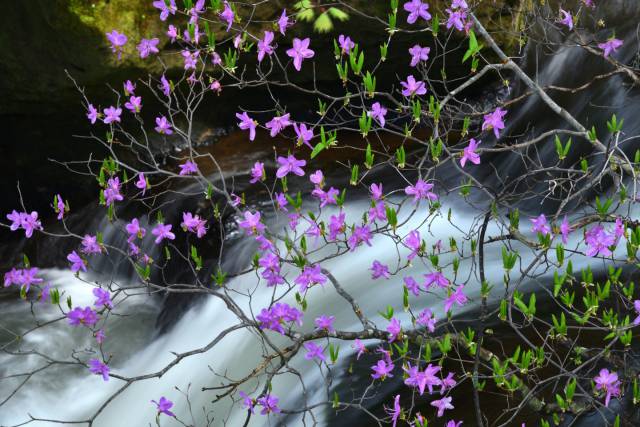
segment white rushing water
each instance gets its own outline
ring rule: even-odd
[[[239,404],[232,407],[229,397],[212,406],[216,391],[201,391],[202,387],[218,386],[221,382],[214,373],[237,379],[247,374],[260,362],[263,349],[254,332],[242,329],[228,335],[209,352],[186,358],[160,378],[153,378],[135,383],[112,401],[96,418],[95,427],[142,426],[155,423],[156,409],[150,400],[165,396],[175,402],[174,411],[189,425],[204,426],[206,419],[213,419],[212,425],[242,426],[247,414]],[[113,372],[127,377],[157,372],[174,359],[173,354],[202,347],[223,330],[239,322],[218,297],[209,297],[186,312],[167,333],[154,338],[154,318],[158,310],[145,295],[133,296],[115,309],[115,313],[125,315],[111,317],[107,331],[106,354],[114,353],[110,365]],[[27,413],[37,417],[67,420],[85,419],[93,415],[103,402],[124,383],[114,378],[107,382],[83,369],[54,367],[35,376],[0,409],[0,424],[9,426],[29,420]],[[402,309],[402,276],[411,275],[418,280],[430,269],[419,263],[390,280],[371,280],[370,265],[375,258],[395,270],[399,255],[383,237],[377,237],[372,247],[361,246],[354,252],[323,263],[360,305],[365,313],[381,328],[386,327],[386,321],[376,314],[388,305],[394,306],[404,328],[410,327],[407,314]],[[84,360],[90,358],[84,351],[91,348],[93,339],[87,331],[68,327],[65,322],[27,334],[23,348],[35,348],[55,358],[68,359],[72,349],[80,350],[79,357]],[[336,316],[336,328],[342,330],[358,330],[359,323],[350,306],[329,285],[312,287],[307,297],[309,304],[301,331],[312,331],[314,319],[322,313]],[[447,208],[442,208],[443,214],[418,229],[429,248],[440,239],[446,247],[450,237],[455,237],[460,247],[465,237],[460,230],[470,230],[477,219],[464,212],[453,213],[452,224],[446,218]],[[235,297],[240,306],[256,314],[269,305],[273,292],[251,274],[229,281],[228,289],[251,292],[251,300],[239,294]],[[43,273],[46,279],[72,296],[75,305],[92,305],[91,285],[76,279],[69,271],[48,270]],[[304,374],[308,404],[325,400],[319,368],[299,355],[292,365]],[[273,393],[280,397],[280,407],[295,403],[304,391],[298,378],[289,374],[276,377],[273,383]],[[8,318],[12,323],[9,327],[15,331],[22,331],[29,315],[28,304],[22,301],[12,301],[1,304],[3,326]],[[464,308],[453,308],[456,316],[477,306],[479,287],[478,277],[469,277],[471,259],[461,262],[458,281],[468,283],[464,290],[471,300]],[[5,376],[27,371],[43,363],[36,357],[1,357],[0,372]],[[487,280],[495,285],[501,283],[503,274],[499,243],[486,246]],[[413,309],[431,308],[439,319],[442,315],[442,295],[422,294],[418,297],[409,296]],[[422,206],[420,212],[398,231],[403,237],[422,221],[427,208]],[[251,258],[252,244],[238,244],[225,256]],[[347,208],[347,223],[357,221],[365,206],[364,202]],[[0,382],[0,402],[19,381]],[[267,424],[267,418],[256,414],[250,425]],[[240,389],[253,392],[259,384],[255,381],[244,384]],[[341,356],[351,353],[350,343],[341,342]],[[523,266],[531,259],[531,251],[521,250]],[[161,426],[181,425],[163,415]],[[45,317],[54,317],[53,306],[36,307],[48,313]],[[297,275],[296,269],[283,269],[290,281]],[[295,306],[295,300],[291,292],[283,301]],[[33,426],[60,426],[49,422],[33,422]],[[442,255],[440,265],[447,265],[452,257]],[[277,334],[269,332],[275,343],[283,341]],[[314,412],[322,425],[323,409]],[[400,248],[400,257],[405,260],[408,249]],[[498,231],[490,226],[487,237]],[[451,269],[443,271],[447,277],[452,277]],[[190,409],[183,394],[188,392]],[[323,212],[323,218],[327,220],[331,212]],[[523,229],[529,227],[527,220],[523,219]],[[469,245],[467,241],[464,245],[468,254]],[[581,268],[574,260],[575,270]],[[300,224],[300,232],[307,226]]]

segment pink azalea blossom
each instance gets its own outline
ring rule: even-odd
[[[480,143],[480,141],[476,141],[475,139],[471,138],[468,146],[463,149],[463,155],[460,160],[460,165],[464,168],[467,160],[476,165],[480,164],[480,158],[479,154],[475,152],[475,151]]]
[[[345,36],[341,33],[338,38],[338,43],[342,54],[349,54],[351,50],[355,45],[355,44],[351,39],[349,36]]]
[[[399,394],[395,396],[394,401],[393,408],[387,408],[385,405],[385,409],[384,407],[386,413],[391,416],[392,420],[392,427],[396,427],[397,426],[397,422],[399,418],[402,413],[402,409],[399,402],[400,402],[400,396]]]
[[[482,130],[489,130],[493,129],[496,138],[499,138],[500,134],[500,130],[505,129],[504,117],[507,113],[507,111],[500,108],[497,108],[494,112],[484,115],[484,120],[482,126]]]
[[[371,111],[368,112],[368,115],[376,120],[377,120],[380,125],[380,126],[384,128],[386,122],[385,121],[385,117],[387,113],[387,109],[378,102],[375,102],[372,106]]]
[[[430,13],[428,12],[429,6],[427,3],[423,3],[421,0],[412,0],[403,4],[404,11],[410,12],[407,18],[407,23],[412,24],[416,22],[419,17],[427,21],[431,19]]]
[[[77,273],[81,270],[85,272],[87,271],[85,261],[79,256],[75,250],[68,254],[67,259],[71,264],[71,270],[73,273]]]
[[[285,52],[289,57],[293,58],[293,63],[294,67],[297,71],[301,70],[302,63],[304,59],[308,59],[313,57],[315,53],[313,50],[309,49],[310,39],[308,38],[303,39],[293,38],[293,47]]]
[[[270,121],[265,124],[266,128],[270,130],[270,137],[274,137],[278,134],[284,129],[292,124],[290,120],[290,115],[291,114],[287,113],[281,116],[277,116],[273,117]]]
[[[157,402],[154,400],[150,401],[155,404],[156,404],[158,414],[164,414],[171,417],[175,417],[175,414],[169,410],[173,407],[173,402],[163,396]]]
[[[286,11],[286,9],[284,9],[280,17],[277,22],[279,31],[283,35],[285,35],[286,29],[290,26],[294,23],[290,23]]]
[[[89,360],[89,368],[90,372],[96,375],[101,375],[104,381],[109,381],[109,374],[110,370],[108,366],[104,363],[98,359],[94,358]]]
[[[417,44],[412,47],[408,50],[411,56],[410,66],[413,67],[417,66],[421,62],[425,62],[429,59],[430,47],[422,47]]]
[[[611,397],[614,396],[618,397],[621,395],[620,382],[617,373],[611,372],[607,369],[601,369],[598,375],[593,379],[596,384],[596,390],[601,390],[606,393],[605,402],[605,407],[608,407]]]
[[[598,47],[604,51],[604,57],[607,58],[610,54],[615,52],[623,45],[623,41],[615,38],[611,38],[605,42],[601,43],[598,44]]]
[[[158,223],[152,230],[152,235],[156,236],[155,243],[160,244],[164,239],[173,240],[175,239],[175,234],[171,232],[172,226],[171,224]]]
[[[277,160],[280,166],[276,172],[276,178],[282,178],[286,176],[290,173],[292,173],[298,176],[304,176],[304,170],[302,169],[306,164],[306,160],[300,160],[296,159],[293,155],[289,154],[286,158],[279,156]]]
[[[551,229],[548,224],[545,214],[541,214],[536,218],[532,218],[531,221],[533,225],[532,230],[535,233],[539,233],[543,235],[547,235],[551,233]]]
[[[464,286],[461,285],[445,299],[444,304],[444,311],[449,312],[452,306],[455,304],[460,307],[465,305],[468,301],[467,297],[463,291]]]
[[[239,128],[243,130],[249,130],[250,134],[249,135],[249,140],[252,141],[255,139],[257,122],[250,117],[246,112],[236,113],[236,117],[242,122],[238,123]]]
[[[560,11],[562,17],[558,22],[566,26],[571,30],[573,29],[574,22],[572,16],[570,12],[566,11],[561,8]]]
[[[198,168],[196,163],[190,160],[188,160],[184,163],[179,165],[180,170],[179,175],[184,176],[194,174],[198,172]]]
[[[446,409],[454,409],[454,405],[451,405],[452,398],[450,397],[444,397],[441,399],[432,401],[430,404],[438,409],[437,413],[437,417],[442,417]]]
[[[226,31],[228,32],[231,28],[232,25],[234,21],[235,15],[228,2],[226,0],[224,3],[224,9],[220,14],[220,18],[227,22],[227,26]]]
[[[402,87],[403,87],[402,94],[407,97],[411,97],[415,95],[423,95],[427,93],[427,90],[424,81],[417,81],[413,75],[409,75],[406,81],[400,82]]]
[[[257,47],[258,51],[257,58],[258,56],[258,62],[261,62],[264,58],[265,55],[269,55],[269,56],[273,54],[275,49],[271,44],[274,39],[274,33],[270,31],[265,31],[263,39],[259,39]]]
[[[434,201],[438,199],[438,196],[434,193],[430,191],[435,185],[428,183],[420,179],[412,186],[407,186],[405,189],[405,194],[414,196],[413,202],[416,203],[420,200],[425,199]]]
[[[259,211],[253,214],[249,211],[245,211],[243,215],[244,215],[244,220],[239,222],[238,225],[249,232],[249,234],[260,234],[264,231],[265,227],[260,221],[261,215]]]
[[[310,148],[314,148],[310,145],[310,141],[314,136],[313,130],[307,128],[306,124],[302,123],[301,124],[293,123],[294,130],[297,136],[297,145],[305,144]]]

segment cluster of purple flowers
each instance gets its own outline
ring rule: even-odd
[[[278,303],[270,308],[263,308],[256,318],[259,322],[260,328],[274,331],[284,335],[285,331],[284,324],[289,323],[297,323],[298,325],[302,325],[303,313],[285,303]]]
[[[13,285],[17,285],[24,288],[25,292],[29,292],[31,285],[42,283],[43,279],[37,276],[39,272],[39,269],[35,267],[19,269],[13,268],[4,274],[4,287],[8,287]]]
[[[38,218],[38,212],[34,211],[30,213],[24,212],[18,212],[14,209],[11,213],[6,215],[7,219],[11,220],[10,230],[15,231],[19,229],[23,229],[27,238],[30,238],[33,234],[34,231],[43,229],[41,223],[41,222]]]

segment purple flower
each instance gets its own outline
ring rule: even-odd
[[[155,404],[156,404],[158,414],[163,414],[167,415],[171,417],[175,417],[175,414],[169,410],[173,407],[174,403],[163,396],[162,395],[157,403],[155,400],[150,401]]]
[[[385,279],[389,279],[390,277],[388,266],[381,264],[378,260],[374,260],[370,269],[371,269],[372,273],[372,279],[377,279],[381,277],[384,277]]]
[[[370,368],[375,372],[371,376],[375,379],[383,379],[383,381],[386,377],[390,378],[394,376],[390,373],[393,371],[394,367],[393,363],[389,359],[389,361],[382,359],[377,362],[375,365]]]
[[[270,137],[274,137],[278,134],[284,129],[292,124],[290,120],[290,114],[288,113],[281,116],[274,117],[268,122],[265,125],[267,129],[270,129]]]
[[[183,230],[191,232],[196,233],[197,237],[199,238],[203,237],[206,233],[206,223],[207,221],[201,218],[197,215],[194,215],[189,212],[183,212],[183,222],[180,224]]]
[[[355,44],[348,35],[346,37],[342,34],[340,34],[338,38],[338,43],[341,50],[342,54],[349,54],[351,50],[355,45]]]
[[[254,407],[255,403],[253,399],[244,392],[243,391],[239,391],[239,395],[243,400],[243,406],[254,415],[255,411]]]
[[[141,58],[147,58],[151,54],[158,53],[159,51],[157,47],[159,43],[159,38],[147,39],[142,38],[137,48]]]
[[[320,188],[322,188],[324,184],[324,176],[321,170],[316,170],[315,172],[310,175],[310,181],[316,186]]]
[[[120,178],[116,177],[107,179],[107,187],[103,190],[105,202],[109,207],[113,202],[125,200],[120,193]]]
[[[461,285],[445,299],[444,304],[444,311],[449,312],[454,303],[460,307],[466,304],[468,300],[467,296],[463,292],[464,285]]]
[[[310,141],[314,136],[313,129],[307,129],[306,124],[302,123],[299,125],[295,123],[293,125],[295,132],[297,136],[297,145],[306,144],[310,148],[314,148],[310,145]]]
[[[133,94],[125,104],[125,108],[126,108],[133,113],[139,113],[141,109],[142,105],[141,100],[142,100],[141,96],[135,96]]]
[[[434,193],[430,191],[434,186],[433,184],[424,182],[423,180],[419,179],[414,186],[407,186],[405,189],[405,194],[414,196],[413,202],[416,203],[421,199],[436,200],[438,199],[438,196]]]
[[[382,199],[383,195],[382,184],[377,184],[373,183],[370,187],[370,191],[372,195],[372,199],[378,201]]]
[[[110,370],[108,366],[104,363],[98,359],[94,358],[89,360],[89,368],[90,372],[96,375],[101,375],[104,381],[109,381],[109,374]]]
[[[441,370],[441,366],[434,366],[430,363],[423,372],[419,370],[418,366],[412,366],[409,362],[407,366],[402,368],[406,372],[407,376],[404,382],[407,385],[411,387],[418,388],[420,395],[423,395],[425,388],[428,388],[429,392],[433,393],[433,387],[441,384],[440,379],[435,375]]]
[[[173,134],[172,126],[165,116],[155,117],[156,126],[155,129],[158,133],[162,134],[169,135]]]
[[[431,19],[430,13],[428,12],[429,6],[427,3],[424,3],[420,0],[411,0],[410,2],[406,2],[403,7],[405,11],[409,12],[407,19],[407,23],[412,24],[416,22],[419,17],[427,21]]]
[[[199,55],[199,51],[197,51],[191,52],[187,50],[184,50],[180,53],[184,60],[184,69],[187,70],[191,69],[195,70],[197,65],[197,59]]]
[[[385,406],[384,408],[386,413],[391,416],[392,420],[392,427],[396,427],[398,419],[402,413],[402,409],[399,402],[400,400],[400,396],[399,394],[395,396],[393,408],[388,408]]]
[[[372,105],[371,111],[368,112],[368,116],[372,117],[378,121],[381,127],[384,127],[386,122],[385,121],[385,117],[387,113],[387,109],[378,102],[377,102]]]
[[[460,165],[464,168],[467,160],[476,165],[480,164],[480,158],[479,154],[475,152],[475,151],[480,143],[480,141],[476,141],[475,139],[471,138],[468,146],[463,149],[463,154],[460,160]]]
[[[343,211],[337,215],[331,215],[330,219],[328,227],[329,227],[329,240],[334,241],[336,240],[338,235],[344,232],[346,227],[345,222],[346,215]]]
[[[121,120],[120,116],[122,112],[122,109],[111,106],[107,108],[104,111],[105,119],[104,117],[103,121],[105,124],[109,124],[113,122],[121,122]]]
[[[110,293],[108,291],[98,287],[99,288],[94,288],[92,292],[96,299],[93,306],[99,307],[103,307],[113,308],[113,303],[111,299]]]
[[[409,52],[412,57],[410,62],[410,66],[413,67],[417,66],[418,63],[422,61],[423,63],[429,59],[430,47],[422,47],[417,44],[409,49]]]
[[[35,230],[43,230],[41,222],[38,218],[38,214],[36,211],[32,211],[30,214],[24,213],[21,216],[21,226],[25,231],[25,237],[30,238]],[[13,230],[13,223],[12,228]]]
[[[171,85],[164,75],[162,75],[161,78],[161,85],[160,87],[162,91],[165,96],[169,97],[171,92]]]
[[[432,401],[430,404],[438,409],[437,413],[437,417],[442,417],[446,409],[453,409],[454,407],[455,406],[451,405],[452,398],[450,397],[444,397],[441,399]]]
[[[457,421],[457,422],[454,420],[449,420],[446,425],[445,427],[459,427],[462,425],[463,421]],[[523,425],[524,427],[524,422]]]
[[[299,287],[299,292],[304,292],[310,287],[315,284],[324,285],[328,279],[323,273],[320,265],[315,265],[311,266],[305,266],[300,274],[296,277],[294,281]]]
[[[354,227],[353,233],[349,238],[347,242],[351,248],[350,251],[354,251],[357,246],[364,242],[369,246],[371,246],[371,241],[370,241],[372,237],[370,228],[367,224],[362,226],[358,226]]]
[[[128,80],[123,84],[124,88],[124,92],[126,96],[134,95],[135,89],[136,89],[136,85],[130,80]]]
[[[409,249],[411,249],[411,253],[408,256],[408,260],[411,261],[419,253],[421,249],[422,243],[419,231],[415,230],[411,230],[405,239],[404,242]]]
[[[406,81],[402,81],[401,85],[403,88],[402,95],[409,97],[416,95],[423,95],[427,93],[427,90],[424,81],[416,81],[413,75],[409,75]]]
[[[279,156],[277,160],[280,166],[276,172],[276,178],[282,178],[286,176],[290,173],[292,173],[298,176],[303,176],[305,171],[301,168],[306,165],[306,160],[300,160],[296,159],[293,155],[289,154],[286,158]]]
[[[560,12],[562,16],[561,20],[557,21],[561,24],[565,25],[571,30],[573,29],[573,25],[574,25],[572,16],[569,12],[564,10],[561,7]]]
[[[314,320],[315,326],[316,324],[317,329],[321,330],[325,330],[328,332],[334,332],[335,330],[333,324],[335,320],[334,316],[321,315]]]
[[[470,23],[468,24],[465,22],[467,18],[467,12],[463,9],[451,10],[453,9],[446,9],[446,11],[449,15],[447,20],[446,27],[448,29],[455,27],[459,31],[464,31]]]
[[[277,208],[285,212],[288,212],[288,209],[285,207],[289,204],[288,203],[287,199],[284,193],[281,192],[276,194],[275,200]]]
[[[393,318],[390,321],[389,325],[387,326],[386,331],[389,332],[389,337],[388,342],[392,342],[396,340],[400,334],[401,332],[401,325],[400,323],[397,319]]]
[[[118,59],[121,59],[121,55],[123,50],[123,46],[127,43],[128,39],[124,33],[120,33],[114,29],[110,33],[106,33],[107,40],[111,43],[111,47],[112,51],[118,55]]]
[[[294,322],[300,325],[302,325],[303,314],[298,310],[285,303],[278,303],[268,309],[262,309],[260,313],[256,317],[262,329],[267,329],[272,330],[283,335],[285,331],[282,324],[286,322],[290,323]]]
[[[148,186],[147,180],[146,179],[144,175],[145,174],[141,172],[139,173],[138,174],[138,178],[136,182],[135,181],[135,185],[138,189],[142,190],[142,195],[143,197]]]
[[[340,192],[336,188],[332,187],[326,192],[317,186],[312,192],[313,196],[318,198],[321,202],[320,204],[320,208],[324,207],[329,204],[337,204],[337,200],[336,198]]]
[[[160,244],[164,239],[173,240],[175,239],[175,234],[171,232],[172,226],[171,224],[166,224],[159,222],[152,230],[152,235],[156,236],[155,243]]]
[[[171,40],[172,43],[175,42],[176,38],[177,38],[179,33],[179,29],[173,25],[169,25],[166,34]]]
[[[284,9],[280,17],[277,22],[279,30],[282,35],[285,35],[286,29],[288,27],[292,25],[293,24],[289,22],[289,19],[286,12],[286,9]]]
[[[468,9],[468,5],[465,0],[453,0],[451,6],[452,9],[461,9],[465,10]]]
[[[81,252],[88,254],[102,253],[102,248],[97,241],[97,237],[92,235],[86,234],[83,238],[81,242],[82,247]]]
[[[431,287],[434,283],[441,288],[445,288],[450,284],[447,278],[439,271],[434,272],[430,273],[424,275],[426,280],[425,281],[425,287],[427,288]]]
[[[263,39],[259,40],[257,46],[258,52],[257,56],[258,58],[258,62],[261,62],[264,58],[265,55],[272,55],[274,52],[274,47],[270,45],[274,39],[274,33],[270,31],[265,31]]]
[[[244,220],[239,222],[238,225],[242,228],[246,230],[251,234],[260,234],[264,231],[265,227],[260,221],[261,216],[259,211],[253,214],[249,211],[244,211]]]
[[[31,285],[36,284],[42,283],[44,279],[36,277],[39,271],[36,267],[24,269],[17,269],[13,268],[5,274],[4,279],[4,288],[13,285],[18,285],[22,288],[27,292],[29,292]]]
[[[198,172],[198,168],[196,163],[190,160],[188,160],[184,163],[179,165],[180,170],[179,175],[183,176],[197,173]]]
[[[236,112],[236,116],[241,122],[237,124],[239,128],[243,130],[247,130],[247,128],[250,132],[249,138],[252,142],[255,138],[257,122],[250,117],[248,115],[246,112],[242,112],[242,114]]]
[[[484,115],[484,120],[482,126],[482,130],[489,130],[493,129],[495,137],[499,138],[500,134],[500,130],[504,129],[505,125],[503,119],[508,112],[498,107],[495,111],[489,114]]]
[[[546,235],[550,234],[551,230],[549,226],[546,218],[544,214],[541,214],[536,218],[531,219],[532,225],[533,223],[532,231],[536,233],[541,233],[542,235]]]
[[[252,168],[251,171],[251,177],[250,183],[253,184],[257,182],[265,179],[265,176],[264,163],[260,162],[256,162]]]
[[[588,247],[586,252],[587,256],[603,256],[607,257],[613,255],[609,248],[614,245],[616,240],[614,235],[607,233],[601,225],[596,225],[586,232],[585,233],[585,241]]]
[[[355,339],[354,343],[353,343],[352,347],[357,350],[356,361],[357,359],[358,361],[362,354],[366,352],[367,351],[365,346],[364,345],[359,339]]]
[[[609,372],[608,369],[601,369],[598,376],[593,379],[596,384],[596,390],[602,390],[606,393],[605,402],[605,407],[608,407],[608,405],[612,396],[616,396],[619,397],[621,393],[620,384],[617,373],[613,372]]]
[[[607,41],[603,43],[598,43],[598,47],[604,51],[604,57],[607,58],[612,52],[616,52],[622,45],[624,41],[614,38],[612,38]]]
[[[316,358],[323,362],[327,359],[323,353],[324,349],[312,342],[307,342],[303,344],[307,352],[305,355],[305,359],[312,360]]]
[[[62,220],[64,218],[65,212],[69,209],[66,209],[65,203],[60,194],[57,194],[54,198],[54,211],[58,214],[57,217],[58,220]]]
[[[635,300],[634,303],[634,308],[638,316],[634,319],[634,325],[639,325],[640,323],[640,300]]]
[[[403,280],[404,284],[409,291],[411,291],[414,296],[418,296],[420,292],[420,288],[418,283],[417,282],[413,277],[409,276],[403,278]]]
[[[277,405],[279,400],[278,398],[270,394],[266,394],[266,395],[258,399],[257,400],[257,404],[261,405],[263,408],[259,414],[264,415],[271,413],[279,413],[280,411]]]
[[[227,22],[227,26],[226,31],[228,32],[231,28],[232,25],[234,21],[235,15],[228,2],[226,0],[224,3],[224,9],[220,14],[220,18]]]
[[[94,336],[98,344],[102,344],[104,341],[106,337],[103,329],[101,329],[94,333]]]
[[[567,244],[568,240],[568,236],[571,230],[571,228],[566,216],[566,214],[560,226],[561,237],[563,244]]]
[[[142,239],[146,234],[146,230],[140,226],[139,219],[135,218],[130,221],[125,227],[127,232],[130,236],[128,240],[130,241],[136,238]]]
[[[169,14],[175,15],[177,8],[174,0],[170,0],[168,4],[166,0],[155,0],[152,4],[155,8],[160,10],[160,21],[164,21],[168,18]]]
[[[314,50],[309,49],[310,39],[308,38],[301,40],[297,38],[293,38],[293,47],[285,52],[289,57],[293,58],[293,63],[294,67],[297,71],[301,71],[302,61],[305,59],[312,58],[314,55]]]
[[[72,326],[84,325],[89,327],[93,326],[97,323],[98,319],[96,312],[89,307],[82,308],[77,307],[67,313],[68,322]]]
[[[75,250],[74,250],[67,256],[67,260],[71,263],[71,271],[75,273],[79,272],[81,270],[85,272],[87,271],[85,261],[79,256]]]
[[[426,327],[429,332],[433,333],[435,330],[436,319],[430,309],[425,309],[420,312],[416,320],[416,323],[422,326]]]
[[[440,393],[443,394],[445,393],[447,389],[452,389],[457,383],[455,379],[453,378],[454,376],[453,372],[449,372],[447,376],[443,379],[441,381],[441,388]]]
[[[99,113],[97,109],[91,104],[89,104],[87,108],[88,108],[87,118],[90,120],[91,124],[95,124],[99,116]]]

